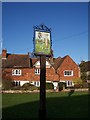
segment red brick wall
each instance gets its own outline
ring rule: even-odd
[[[61,66],[58,68],[57,73],[56,73],[54,68],[53,67],[49,68],[46,69],[46,80],[51,81],[67,80],[72,80],[74,78],[79,78],[79,69],[75,62],[68,56],[66,59],[65,58]],[[32,69],[28,68],[24,68],[20,69],[22,70],[22,75],[21,76],[17,76],[13,75],[12,77],[12,69],[10,68],[9,68],[2,69],[6,72],[3,72],[3,78],[7,78],[7,77],[13,80],[24,80],[35,81],[39,81],[40,79],[40,75],[35,75],[35,68],[30,68]],[[73,76],[64,76],[64,70],[73,70]]]
[[[10,68],[3,68],[2,71],[2,80],[7,79],[8,81],[8,79],[12,80],[12,73],[11,75],[12,71],[11,73],[12,69]]]
[[[51,68],[46,70],[46,80],[49,81],[49,80],[52,81],[59,81],[59,78],[55,71],[55,70],[52,66]]]
[[[60,80],[72,80],[74,78],[79,78],[79,69],[76,63],[68,56],[63,62],[63,63],[59,69],[58,67],[58,71],[57,69],[59,76],[60,74]],[[73,70],[73,76],[64,76],[64,70]]]
[[[12,69],[11,68],[7,68],[3,69],[4,73],[3,71],[4,75],[3,73],[5,79],[6,78],[7,80],[7,77],[13,80],[24,80],[35,81],[39,81],[40,79],[40,75],[35,75],[35,70],[33,67],[32,69],[26,68],[21,69],[22,71],[22,75],[18,76],[19,75],[15,76],[17,75],[12,75]],[[55,72],[54,68],[50,67],[52,68],[48,68],[46,71],[46,80],[49,80],[52,81],[50,80],[55,81],[59,80],[58,76]]]

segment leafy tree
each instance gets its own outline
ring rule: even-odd
[[[10,80],[2,80],[2,89],[7,90],[8,90],[12,89],[14,85],[12,81]]]
[[[79,64],[80,70],[81,73],[86,72],[86,68],[85,61],[81,61],[81,62],[80,66]]]
[[[87,80],[87,76],[86,72],[82,72],[81,77],[81,78],[83,81]]]
[[[90,80],[90,75],[88,75],[87,78],[87,80]]]
[[[86,71],[87,68],[86,67],[85,61],[81,61],[81,64],[79,65],[81,74],[81,78],[83,81],[87,80],[87,76]]]

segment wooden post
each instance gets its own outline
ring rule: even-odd
[[[47,119],[46,118],[46,56],[40,56],[40,105],[39,116],[39,120]]]

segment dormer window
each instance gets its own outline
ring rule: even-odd
[[[19,69],[13,69],[12,71],[12,75],[21,75],[21,70]]]

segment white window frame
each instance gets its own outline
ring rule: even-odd
[[[40,81],[35,81],[34,84],[36,87],[40,87]]]
[[[35,69],[35,75],[40,75],[40,69]]]
[[[21,86],[20,83],[20,81],[14,81],[15,86]]]
[[[22,73],[21,69],[13,69],[12,71],[12,75],[20,76]]]
[[[64,72],[64,76],[73,76],[73,70],[65,70]],[[66,72],[71,72],[68,74],[66,74]],[[71,73],[71,74],[70,75],[70,73]]]
[[[69,79],[66,83],[67,87],[73,86],[73,82],[70,80]]]

